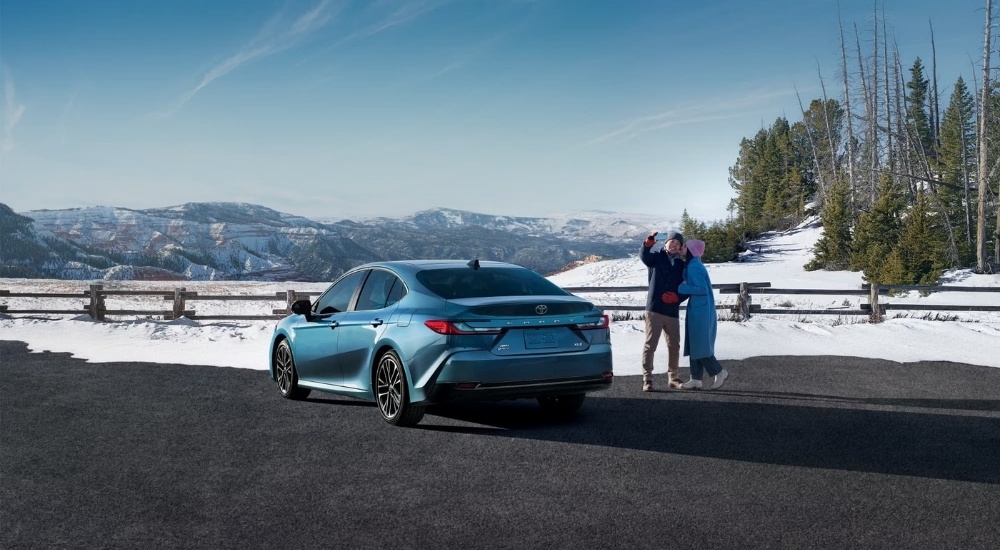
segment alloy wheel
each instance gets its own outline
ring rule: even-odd
[[[287,395],[291,389],[294,368],[290,350],[287,345],[279,345],[276,352],[275,359],[276,380],[279,390],[282,395]]]
[[[376,393],[378,405],[385,419],[392,419],[398,414],[402,404],[403,380],[400,366],[393,354],[387,353],[379,361],[376,377]]]

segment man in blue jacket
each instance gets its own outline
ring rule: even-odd
[[[652,231],[642,244],[640,259],[648,268],[648,279],[649,285],[645,310],[645,338],[642,356],[643,392],[652,391],[653,358],[662,333],[668,348],[668,388],[678,388],[682,385],[678,375],[680,341],[679,318],[679,304],[688,297],[677,294],[678,287],[682,281],[685,262],[680,253],[685,238],[678,232],[672,231],[666,233],[665,237],[666,241],[662,249],[654,252],[652,248],[656,243],[658,232]]]

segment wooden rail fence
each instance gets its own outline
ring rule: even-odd
[[[78,293],[38,293],[16,292],[0,289],[0,299],[11,298],[27,298],[50,299],[78,298],[89,302],[80,309],[10,309],[6,304],[0,304],[0,312],[11,315],[18,314],[55,314],[59,315],[72,314],[87,314],[95,320],[104,321],[109,316],[146,316],[161,317],[167,320],[184,317],[200,320],[264,320],[279,319],[291,313],[291,304],[296,300],[319,295],[321,292],[308,292],[292,290],[260,295],[206,295],[180,287],[172,290],[105,290],[101,284],[91,284],[89,289]],[[200,315],[194,310],[188,308],[188,301],[254,301],[278,303],[283,302],[286,306],[272,309],[270,314],[250,315]],[[146,296],[159,297],[173,303],[169,309],[107,309],[106,298],[115,296]]]
[[[88,289],[77,293],[29,293],[0,289],[0,300],[15,298],[60,299],[81,299],[87,303],[76,309],[14,309],[5,304],[0,304],[0,313],[11,315],[23,314],[88,315],[95,320],[104,321],[110,316],[143,316],[160,317],[167,320],[184,317],[194,320],[268,320],[279,319],[291,313],[291,304],[299,299],[308,298],[322,294],[315,291],[304,292],[291,289],[271,294],[251,295],[209,295],[187,290],[183,287],[167,290],[105,290],[101,284],[91,284]],[[886,303],[881,298],[899,292],[917,291],[921,293],[950,292],[1000,293],[1000,287],[930,286],[904,285],[864,285],[859,289],[790,289],[772,288],[769,282],[745,282],[712,285],[722,295],[737,294],[735,303],[717,303],[716,310],[729,310],[741,320],[749,320],[753,314],[841,315],[867,315],[872,323],[882,322],[887,310],[970,312],[989,312],[1000,311],[1000,300],[992,304],[962,305],[945,305],[898,303]],[[856,309],[838,308],[813,309],[765,308],[751,302],[753,295],[809,295],[866,296],[870,302]],[[253,301],[283,303],[283,307],[272,308],[270,314],[248,315],[222,314],[206,315],[189,308],[189,302],[210,301]],[[107,309],[106,298],[119,296],[138,297],[161,297],[163,301],[171,302],[171,307],[158,309]],[[575,294],[638,293],[647,291],[647,286],[621,286],[617,287],[563,287],[566,291]],[[644,311],[645,305],[597,304],[599,308],[609,311]]]
[[[883,322],[887,310],[930,311],[989,312],[1000,311],[1000,300],[992,304],[962,305],[893,303],[885,303],[880,300],[880,296],[890,296],[894,293],[916,291],[926,294],[942,292],[1000,293],[1000,287],[935,286],[921,285],[873,285],[865,284],[859,289],[848,289],[772,288],[770,282],[717,284],[712,286],[721,294],[739,294],[735,304],[717,303],[716,309],[730,311],[742,320],[749,320],[753,314],[834,315],[867,315],[872,323]],[[870,303],[860,305],[859,309],[835,308],[813,309],[781,308],[764,308],[752,303],[752,294],[798,295],[867,296]],[[566,291],[573,293],[613,292],[647,292],[647,286],[631,286],[627,287],[565,287]],[[598,305],[603,309],[640,311],[645,309],[644,305],[638,306]]]

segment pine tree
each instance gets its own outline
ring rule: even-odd
[[[779,117],[769,130],[765,144],[760,176],[765,179],[765,197],[762,215],[762,230],[781,228],[781,221],[785,214],[787,197],[791,194],[786,179],[786,175],[789,168],[789,126],[787,120]]]
[[[851,269],[863,271],[864,279],[871,283],[890,284],[901,282],[902,262],[898,252],[898,244],[901,227],[901,212],[904,206],[904,202],[894,187],[891,174],[885,173],[880,178],[879,196],[869,211],[860,214],[855,228]]]
[[[735,164],[729,169],[730,175],[729,180],[730,184],[737,193],[735,200],[740,219],[744,227],[755,232],[763,231],[762,219],[767,190],[767,180],[761,173],[762,160],[768,135],[766,130],[762,129],[751,139],[741,139],[739,155]]]
[[[730,184],[738,193],[735,203],[738,209],[741,226],[755,232],[787,228],[802,218],[806,197],[815,191],[815,182],[806,176],[813,173],[813,162],[808,142],[794,134],[787,120],[780,116],[770,128],[760,130],[752,140],[744,139],[741,143],[740,154],[736,164],[730,168]],[[804,133],[802,129],[797,129],[796,134]]]
[[[976,167],[974,101],[963,80],[960,76],[956,83],[948,106],[943,115],[940,133],[940,145],[938,149],[938,160],[942,185],[938,186],[939,191],[938,196],[956,230],[956,239],[961,263],[969,265],[975,262],[973,214],[977,198],[972,192],[970,188]]]
[[[707,224],[691,217],[685,208],[681,220],[681,232],[686,240],[697,239],[705,241],[706,249],[702,258],[703,262],[708,263],[726,262],[735,260],[739,253],[746,250],[744,234],[736,220],[729,220],[725,222],[715,222]]]
[[[934,155],[933,146],[933,138],[927,112],[927,94],[929,82],[924,76],[922,62],[918,56],[910,70],[911,78],[906,85],[909,92],[907,98],[906,120],[908,127],[912,133],[912,137],[921,149],[922,156],[930,156]]]
[[[904,219],[899,241],[899,250],[902,262],[903,272],[902,284],[929,285],[936,285],[943,271],[949,267],[943,252],[946,245],[946,237],[941,219],[930,211],[926,191],[918,194],[917,200]]]
[[[686,209],[684,209],[681,220],[681,232],[685,239],[690,239],[695,238],[699,239],[703,237],[706,231],[706,227],[704,223],[700,222],[689,215]]]
[[[746,249],[739,229],[734,219],[724,222],[714,222],[705,229],[702,239],[706,242],[706,250],[702,260],[706,263],[727,262],[737,259],[738,255]]]
[[[851,261],[851,209],[849,199],[849,187],[845,182],[839,181],[832,186],[824,203],[821,216],[824,230],[822,235],[815,245],[813,260],[804,266],[806,270],[842,270],[847,268]]]
[[[976,180],[983,182],[983,192],[981,196],[977,185],[975,202],[976,210],[973,221],[977,228],[982,225],[984,239],[983,243],[984,253],[984,272],[997,273],[1000,269],[1000,186],[996,172],[981,177],[977,166]],[[986,121],[986,134],[994,139],[986,139],[986,158],[991,159],[1000,159],[1000,130],[1000,83],[994,79],[991,83],[990,104]],[[985,199],[980,206],[978,198],[985,195]],[[989,160],[993,165],[990,169],[995,168],[995,160]],[[977,269],[979,263],[977,253]],[[982,212],[981,218],[978,212]]]
[[[840,170],[838,156],[838,152],[842,146],[843,138],[844,110],[836,100],[830,99],[823,101],[815,98],[810,104],[808,110],[803,113],[803,120],[795,125],[800,128],[806,140],[806,145],[811,141],[815,148],[809,181],[820,190],[820,202],[824,197],[828,189],[839,177]]]

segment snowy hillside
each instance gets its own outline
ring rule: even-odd
[[[807,271],[802,267],[811,260],[813,247],[822,234],[822,228],[812,219],[790,231],[767,235],[751,244],[751,249],[741,255],[739,262],[706,265],[713,283],[770,282],[772,288],[803,289],[860,289],[865,282],[860,272],[842,271]],[[549,278],[561,287],[647,285],[647,268],[638,260],[638,253],[629,258],[589,263]],[[754,295],[753,302],[767,308],[808,309],[831,309],[831,319],[838,319],[837,309],[856,309],[867,300],[861,296],[811,295]],[[916,291],[906,295],[889,298],[893,303],[976,305],[996,301],[1000,306],[1000,293],[938,292],[922,297]],[[977,275],[968,270],[956,270],[945,274],[946,285],[1000,287],[1000,275]],[[589,293],[588,297],[597,303],[643,305],[645,293]],[[1000,317],[997,313],[947,312],[969,321],[998,321]],[[735,303],[735,295],[717,295],[718,303]],[[859,322],[858,317],[846,317],[836,322]],[[789,318],[785,316],[771,315],[776,318]],[[815,317],[809,317],[816,322],[821,320]]]

